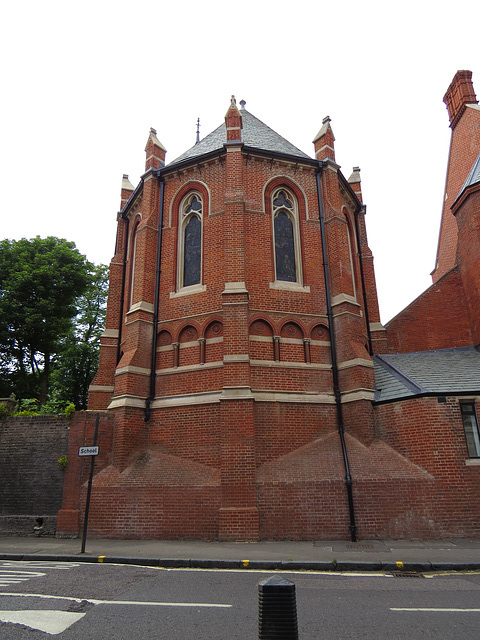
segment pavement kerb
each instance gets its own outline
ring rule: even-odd
[[[435,572],[461,571],[480,571],[480,563],[471,563],[465,562],[465,563],[437,562],[432,562],[432,570]]]
[[[354,561],[322,562],[306,561],[302,562],[283,561],[193,559],[161,558],[145,558],[122,556],[70,555],[46,554],[16,554],[0,553],[0,561],[72,562],[114,564],[125,564],[166,568],[232,569],[276,571],[290,572],[295,571],[330,572],[385,572],[397,574],[406,573],[452,572],[459,571],[480,571],[480,563],[464,562],[383,562],[379,561],[365,562]]]

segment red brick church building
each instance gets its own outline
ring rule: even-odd
[[[89,412],[76,414],[72,421],[63,505],[58,517],[57,534],[78,534],[84,507],[88,469],[77,453],[78,446],[92,444],[95,419],[99,416],[98,445],[89,522],[89,534],[113,537],[218,539],[233,540],[480,536],[480,441],[478,417],[480,402],[480,171],[480,112],[469,71],[458,71],[445,96],[452,134],[440,235],[432,286],[384,327],[380,322],[372,254],[368,246],[359,168],[346,179],[336,162],[332,124],[327,116],[314,140],[314,157],[305,154],[232,99],[222,125],[175,160],[166,164],[166,151],[153,128],[147,140],[145,173],[135,188],[124,175],[115,254],[112,260],[106,329],[102,338],[99,370],[90,388]]]

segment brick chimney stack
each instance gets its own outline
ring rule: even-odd
[[[455,75],[443,99],[447,107],[450,120],[451,138],[441,223],[435,268],[432,273],[432,277],[434,284],[456,265],[458,237],[458,226],[455,217],[452,213],[452,207],[467,177],[469,171],[477,158],[480,141],[480,110],[475,94],[472,81],[472,72],[467,70],[458,70]]]
[[[467,70],[459,70],[455,75],[443,99],[448,111],[450,120],[450,127],[454,129],[464,111],[467,104],[478,104],[474,90],[472,80],[472,72]]]

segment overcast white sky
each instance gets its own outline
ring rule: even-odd
[[[326,115],[330,115],[336,140],[336,159],[348,179],[353,165],[360,165],[370,247],[374,253],[382,322],[392,317],[431,284],[439,228],[450,133],[443,96],[457,69],[472,69],[476,94],[480,98],[479,0],[449,2],[420,0],[397,3],[370,1],[262,0],[183,2],[85,0],[81,3],[27,0],[3,4],[1,46],[3,99],[0,126],[0,176],[2,183],[2,237],[13,238],[54,235],[72,240],[91,261],[109,263],[113,253],[122,173],[127,173],[135,186],[144,169],[144,147],[152,125],[167,150],[168,163],[195,143],[196,119],[200,117],[202,138],[222,123],[232,93],[247,101],[247,109],[306,153],[313,155],[312,141]]]

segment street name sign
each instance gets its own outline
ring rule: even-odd
[[[97,456],[99,453],[99,446],[82,446],[84,447],[79,447],[78,454],[80,456]]]

